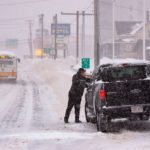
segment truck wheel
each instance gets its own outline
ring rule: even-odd
[[[97,115],[97,131],[100,132],[98,131],[104,132],[108,132],[109,128],[109,124],[110,122],[107,116],[102,115],[104,114],[98,113],[97,113],[96,117]]]
[[[88,116],[89,110],[87,102],[85,104],[85,113],[86,121],[89,122],[90,122],[90,118]]]

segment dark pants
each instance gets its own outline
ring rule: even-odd
[[[77,121],[78,119],[79,121],[80,111],[81,98],[83,97],[80,96],[76,96],[70,93],[69,94],[69,99],[68,104],[65,115],[65,118],[68,119],[70,115],[70,113],[73,107],[75,108],[75,118]]]

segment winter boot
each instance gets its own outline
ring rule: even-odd
[[[68,120],[68,118],[66,117],[64,117],[64,123],[69,123]]]
[[[83,122],[78,119],[75,119],[75,123],[81,123]]]

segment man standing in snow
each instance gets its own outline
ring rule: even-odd
[[[80,68],[77,73],[73,76],[72,80],[72,84],[71,88],[69,92],[69,99],[68,104],[65,115],[64,120],[65,123],[68,123],[68,118],[69,120],[70,113],[73,107],[75,108],[75,122],[77,123],[81,123],[80,119],[79,121],[80,111],[80,105],[82,97],[84,90],[84,89],[86,86],[85,70],[82,68]]]

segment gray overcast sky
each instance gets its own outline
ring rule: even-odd
[[[56,12],[57,13],[60,14],[61,11],[68,12],[74,12],[77,10],[83,10],[88,7],[92,0],[40,0],[10,0],[0,0],[0,40],[4,40],[6,38],[11,38],[15,37],[22,38],[27,38],[28,34],[27,35],[28,30],[27,25],[24,21],[29,19],[24,17],[29,17],[31,16],[34,21],[34,28],[38,27],[37,26],[38,19],[38,15],[41,13],[45,14],[45,20],[44,18],[45,24],[45,26],[50,28],[50,23],[52,22],[52,18]],[[59,15],[59,21],[70,22],[71,22],[76,18],[67,16],[69,17]],[[8,4],[24,2],[29,2],[29,1],[33,2],[34,1],[39,1],[41,2],[34,3],[30,3],[14,5],[2,5],[4,4]],[[22,20],[17,21],[12,20],[10,21],[11,18],[25,18]],[[90,13],[92,9],[89,9],[89,11]]]

